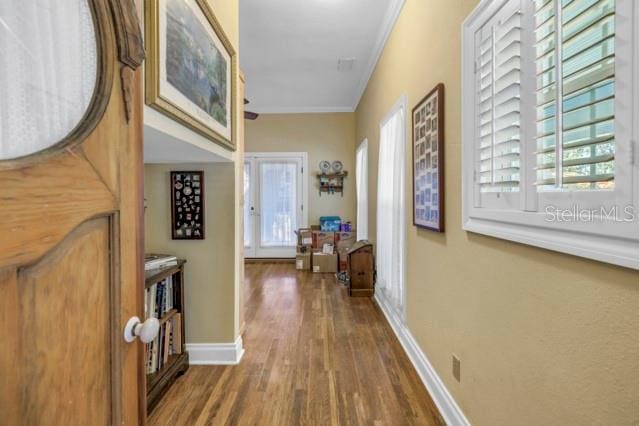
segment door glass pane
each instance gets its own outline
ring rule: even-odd
[[[250,211],[252,205],[252,201],[250,197],[251,191],[250,192],[251,178],[251,164],[245,161],[244,166],[244,219],[244,247],[250,247],[251,245],[252,236],[250,218],[251,220]]]
[[[97,48],[93,19],[88,0],[68,0],[59,2],[41,1],[11,1],[1,0],[0,8],[0,160],[20,157],[43,150],[64,139],[81,120],[90,104],[96,83],[97,71]]]
[[[260,179],[261,247],[279,247],[296,245],[296,237],[294,232],[297,228],[297,163],[283,162],[261,162],[260,167]]]

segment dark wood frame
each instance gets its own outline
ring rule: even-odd
[[[184,300],[184,265],[187,260],[178,260],[178,264],[165,268],[146,271],[145,282],[145,289],[150,287],[166,278],[170,276],[174,276],[173,283],[177,284],[174,288],[176,298],[174,306],[175,310],[166,314],[165,317],[160,319],[161,323],[166,321],[177,312],[181,314],[181,336],[182,354],[172,355],[164,366],[158,372],[146,375],[147,401],[147,413],[150,413],[176,379],[187,371],[189,367],[188,356],[185,345],[185,323]]]
[[[413,180],[412,202],[413,208],[413,225],[420,228],[432,230],[441,233],[445,232],[445,154],[444,150],[445,140],[445,88],[443,83],[439,83],[436,87],[420,100],[412,110],[411,121],[411,143],[412,151],[411,156],[412,160]],[[416,110],[420,109],[427,100],[434,94],[437,94],[438,102],[437,114],[438,136],[438,168],[437,172],[439,185],[438,194],[439,220],[439,224],[438,228],[431,227],[416,223],[415,210],[416,212],[415,197],[415,125],[414,119]]]
[[[172,239],[177,240],[203,240],[205,237],[205,194],[204,171],[170,171],[170,178],[171,202],[171,227]],[[180,236],[176,234],[176,210],[177,206],[175,204],[175,190],[174,186],[175,182],[175,177],[180,174],[185,175],[183,174],[198,175],[200,178],[200,204],[201,208],[200,212],[201,230],[201,236]]]

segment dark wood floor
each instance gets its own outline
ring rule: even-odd
[[[149,425],[229,424],[266,425],[328,424],[435,425],[444,424],[435,406],[380,311],[370,299],[348,297],[347,292],[331,275],[295,271],[293,264],[256,264],[246,266],[246,330],[243,338],[246,352],[240,366],[192,366],[187,373],[174,384],[149,418]]]

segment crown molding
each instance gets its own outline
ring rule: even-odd
[[[385,46],[405,3],[405,0],[390,0],[385,18],[380,28],[373,52],[358,85],[353,103],[352,111],[356,110],[372,75],[383,52]]]
[[[253,108],[248,108],[252,111],[261,114],[285,114],[308,113],[335,113],[354,112],[354,108],[350,106],[331,106],[325,107],[305,106],[293,107],[295,106],[285,107],[275,107]]]

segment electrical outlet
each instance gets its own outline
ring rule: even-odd
[[[461,362],[459,358],[455,355],[453,353],[452,358],[452,373],[455,379],[459,382],[461,382]]]

